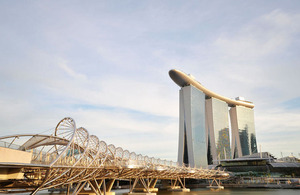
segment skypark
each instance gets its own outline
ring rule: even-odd
[[[229,105],[233,105],[244,106],[250,108],[254,108],[254,104],[251,102],[243,100],[236,100],[223,96],[212,91],[204,87],[201,83],[197,81],[190,75],[188,75],[181,71],[179,70],[173,69],[169,71],[169,74],[172,79],[175,83],[181,87],[187,86],[191,85],[195,87],[210,97],[216,98],[225,102],[229,104]]]

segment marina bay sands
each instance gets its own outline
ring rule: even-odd
[[[207,167],[207,165],[217,164],[219,160],[224,159],[236,158],[252,154],[257,153],[257,146],[254,121],[254,104],[239,97],[234,100],[220,95],[209,90],[203,86],[190,75],[185,74],[181,71],[173,69],[169,71],[169,75],[175,83],[181,87],[180,92],[180,123],[179,138],[178,161],[180,165],[185,164],[198,167]],[[229,128],[229,115],[230,113],[231,135],[232,137],[230,145]]]

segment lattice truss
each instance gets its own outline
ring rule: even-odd
[[[6,147],[26,151],[32,153],[32,161],[28,164],[23,164],[21,170],[24,175],[23,179],[12,181],[11,185],[2,186],[2,188],[25,188],[29,191],[33,189],[39,190],[87,181],[106,179],[128,179],[141,178],[164,179],[190,178],[199,179],[223,179],[228,177],[228,173],[218,170],[210,170],[206,169],[181,166],[176,162],[158,159],[134,153],[111,144],[107,145],[104,141],[100,141],[96,135],[89,135],[88,131],[83,127],[77,128],[75,122],[72,118],[64,118],[57,125],[53,134],[49,135],[29,134],[0,137],[0,141],[7,143]]]

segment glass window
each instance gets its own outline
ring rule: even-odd
[[[214,133],[217,155],[218,155],[218,159],[221,159],[230,158],[231,154],[230,153],[230,142],[229,131],[228,110],[228,105],[226,102],[213,98],[212,97],[213,123],[214,129]]]
[[[195,166],[198,167],[206,167],[207,165],[207,159],[206,140],[205,119],[205,94],[199,90],[191,86],[191,127],[193,146],[194,158]]]
[[[237,112],[238,125],[240,142],[241,145],[242,155],[249,155],[255,153],[257,153],[257,146],[255,130],[254,121],[254,113],[253,109],[248,108],[240,106],[236,106]]]

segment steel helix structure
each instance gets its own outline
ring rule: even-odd
[[[40,190],[72,184],[80,183],[102,179],[132,179],[136,178],[169,179],[185,178],[204,179],[223,179],[229,176],[226,172],[219,170],[212,170],[182,166],[179,166],[177,162],[159,159],[138,154],[105,142],[101,140],[95,135],[90,135],[88,131],[82,127],[77,128],[75,122],[72,118],[66,117],[59,122],[56,127],[54,132],[49,135],[33,134],[23,134],[0,137],[1,147],[18,150],[31,158],[22,162],[0,162],[0,165],[7,166],[16,167],[22,176],[5,182],[0,182],[0,188],[9,190],[20,189],[25,189],[19,192],[32,192],[33,195]]]

